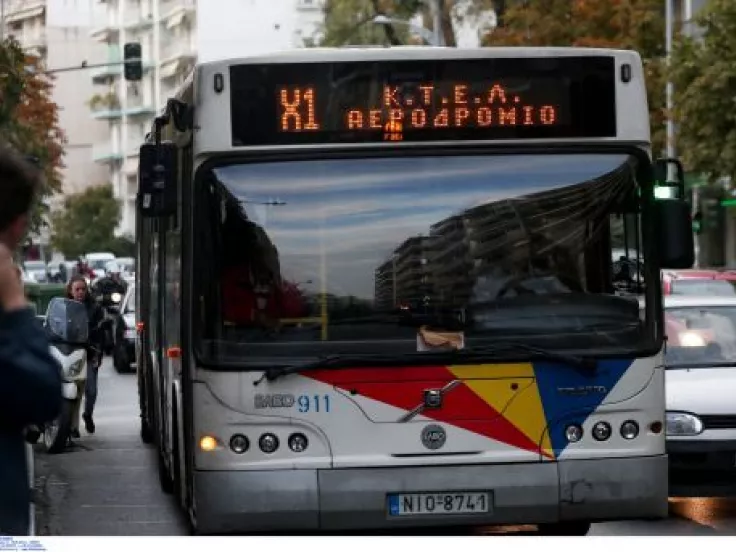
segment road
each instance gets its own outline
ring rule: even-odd
[[[158,482],[155,453],[141,443],[138,433],[136,378],[133,374],[116,374],[110,361],[106,359],[100,373],[98,408],[95,418],[98,431],[92,436],[84,434],[78,445],[67,453],[51,457],[39,451],[36,456],[36,485],[38,494],[37,531],[38,535],[92,536],[165,536],[187,535],[187,529],[171,498],[161,492]],[[736,500],[708,499],[680,499],[671,501],[669,519],[656,522],[629,522],[596,524],[590,532],[594,535],[736,535]],[[498,532],[489,527],[484,533]]]

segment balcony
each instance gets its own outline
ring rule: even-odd
[[[141,30],[147,28],[152,27],[154,22],[152,14],[148,14],[144,15],[139,13],[139,14],[129,16],[124,20],[123,26],[128,30],[134,30],[132,31]]]
[[[122,112],[120,98],[114,93],[109,93],[103,95],[97,94],[91,98],[88,102],[93,114],[93,118],[100,120],[113,120],[121,117],[123,113]]]
[[[4,0],[4,24],[7,25],[43,16],[45,14],[46,4],[46,0]]]
[[[176,61],[182,59],[191,59],[196,58],[196,52],[191,39],[188,38],[168,41],[164,39],[162,42],[163,44],[161,50],[161,63],[164,64]]]
[[[167,29],[172,29],[183,23],[196,13],[196,4],[195,0],[165,0],[160,4],[161,21]]]
[[[24,49],[32,51],[31,53],[37,52],[41,54],[47,50],[47,38],[45,30],[38,28],[34,31],[28,28],[23,31],[14,32],[9,30],[8,35],[16,39]]]
[[[156,111],[152,101],[146,100],[148,99],[128,95],[127,102],[124,111],[125,115],[129,117],[148,117],[154,115]]]
[[[93,147],[93,161],[97,163],[106,164],[114,163],[122,161],[123,155],[119,148],[111,142],[95,145]]]
[[[101,85],[109,85],[117,78],[121,77],[123,73],[122,56],[118,54],[117,56],[112,56],[108,58],[107,63],[118,63],[121,65],[112,65],[98,69],[92,73],[92,79],[94,84]],[[151,61],[143,60],[142,65],[144,74],[155,66]]]
[[[90,30],[90,37],[95,40],[102,42],[107,42],[116,40],[120,31],[120,22],[118,19],[116,11],[110,10],[105,21],[103,21]]]

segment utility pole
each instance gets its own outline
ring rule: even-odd
[[[0,0],[0,41],[4,41],[5,37],[5,0]]]
[[[674,122],[672,117],[673,101],[673,83],[668,79],[666,86],[666,108],[668,112],[668,116],[666,126],[666,154],[668,158],[675,158],[676,152],[674,142]],[[673,3],[674,0],[665,0],[666,6],[666,64],[668,69],[670,69],[673,39],[673,15],[674,10]],[[669,164],[667,176],[668,181],[674,180],[675,175],[673,166]]]

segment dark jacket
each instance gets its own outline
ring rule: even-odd
[[[104,318],[104,311],[100,305],[89,295],[88,296],[84,303],[86,307],[89,324],[89,337],[88,342],[93,346],[99,350],[101,350],[104,339],[104,334],[100,328],[100,323]]]
[[[31,309],[9,312],[0,312],[0,374],[2,378],[0,385],[0,534],[18,536],[27,535],[30,497],[26,459],[26,443],[24,437],[24,428],[29,425],[42,424],[55,418],[60,412],[62,400],[62,383],[60,366],[51,355],[48,342]]]

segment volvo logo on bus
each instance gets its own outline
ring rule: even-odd
[[[441,426],[432,424],[422,429],[421,436],[422,443],[427,449],[436,450],[444,446],[446,439],[446,432]]]

